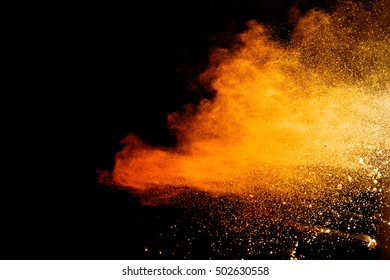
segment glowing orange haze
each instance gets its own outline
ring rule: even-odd
[[[248,23],[248,29],[238,37],[240,42],[233,50],[217,49],[211,54],[209,67],[200,77],[201,84],[217,93],[213,100],[202,100],[199,106],[189,109],[184,113],[173,113],[168,116],[170,128],[177,133],[178,145],[174,148],[148,146],[135,136],[130,134],[123,142],[127,145],[117,155],[112,177],[115,184],[142,190],[155,186],[186,186],[208,191],[223,192],[239,192],[250,186],[269,187],[278,180],[287,181],[296,177],[301,166],[328,166],[355,169],[369,146],[385,149],[389,147],[390,77],[390,37],[389,14],[383,1],[373,12],[365,11],[361,6],[353,4],[342,6],[331,14],[316,10],[309,11],[298,23],[293,31],[291,43],[284,44],[271,40],[265,27],[253,21]]]

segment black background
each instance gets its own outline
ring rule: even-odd
[[[11,156],[4,177],[8,179],[2,189],[2,244],[0,250],[0,259],[138,259],[147,258],[144,254],[144,240],[153,238],[153,234],[174,220],[177,214],[170,206],[149,207],[141,206],[137,198],[125,191],[116,191],[97,182],[97,170],[112,170],[115,154],[120,148],[120,140],[131,132],[143,138],[148,144],[175,145],[175,139],[166,127],[166,113],[179,110],[187,103],[196,103],[200,97],[212,98],[212,93],[206,92],[196,81],[196,76],[206,68],[210,51],[216,47],[228,47],[234,35],[245,30],[245,22],[254,19],[274,27],[276,36],[281,40],[288,40],[290,27],[287,23],[288,8],[297,1],[267,0],[190,0],[186,1],[145,1],[135,4],[95,3],[50,7],[50,12],[42,12],[20,27],[23,38],[18,50],[23,64],[22,71],[28,76],[15,82],[23,85],[23,94],[16,94],[11,104],[16,110],[8,115],[12,145]],[[334,1],[306,1],[298,2],[303,12],[313,7],[329,8]],[[192,258],[205,258],[205,252],[192,255]],[[17,117],[22,121],[12,122]]]

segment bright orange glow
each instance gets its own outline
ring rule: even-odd
[[[313,9],[301,18],[293,31],[291,42],[286,45],[270,39],[268,30],[262,25],[254,21],[248,22],[248,29],[238,36],[240,42],[233,50],[217,49],[211,54],[209,67],[199,78],[203,85],[216,93],[214,100],[204,100],[195,108],[190,108],[184,113],[173,113],[168,116],[170,128],[177,133],[178,143],[176,148],[152,147],[146,145],[132,134],[122,141],[127,145],[117,155],[112,177],[115,185],[143,190],[156,186],[183,186],[213,192],[240,192],[253,188],[275,188],[282,191],[287,187],[290,180],[312,180],[306,168],[314,166],[356,170],[367,164],[369,151],[388,153],[390,145],[390,20],[384,2],[371,12],[356,4],[342,5],[332,14]],[[344,179],[347,184],[350,177],[345,174]]]

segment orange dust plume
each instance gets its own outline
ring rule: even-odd
[[[198,78],[206,89],[216,94],[213,100],[203,99],[196,108],[189,106],[185,113],[173,113],[168,116],[169,127],[177,134],[178,145],[174,148],[148,146],[132,134],[122,141],[126,146],[117,154],[111,182],[120,186],[143,190],[158,186],[184,186],[212,192],[240,192],[250,187],[271,188],[275,185],[281,186],[290,180],[296,180],[304,167],[315,166],[356,170],[367,162],[368,152],[373,150],[377,153],[389,153],[390,141],[390,24],[389,11],[385,1],[378,1],[375,7],[368,8],[361,4],[348,1],[330,13],[315,9],[308,12],[297,21],[289,42],[284,43],[271,39],[270,32],[265,26],[254,21],[248,22],[248,29],[238,36],[239,43],[231,49],[217,49],[211,54],[209,68]]]

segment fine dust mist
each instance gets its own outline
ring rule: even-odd
[[[335,187],[340,188],[356,179],[352,174],[375,172],[375,182],[388,171],[389,165],[385,160],[389,158],[390,136],[390,16],[385,1],[379,1],[373,9],[351,2],[341,5],[329,13],[316,9],[309,11],[297,21],[288,43],[271,39],[272,33],[265,26],[254,21],[247,22],[248,29],[238,36],[238,43],[231,49],[215,49],[210,56],[208,68],[200,75],[199,80],[207,91],[215,93],[215,98],[201,100],[198,106],[187,106],[184,112],[176,112],[167,116],[170,129],[177,135],[178,143],[175,148],[148,146],[133,134],[122,141],[125,146],[116,156],[115,166],[111,176],[113,184],[142,191],[156,187],[185,187],[213,193],[243,193],[258,189],[289,191],[296,181],[314,182],[322,179],[312,174],[319,170],[344,170],[343,175],[339,175]],[[318,189],[321,184],[311,184]]]

